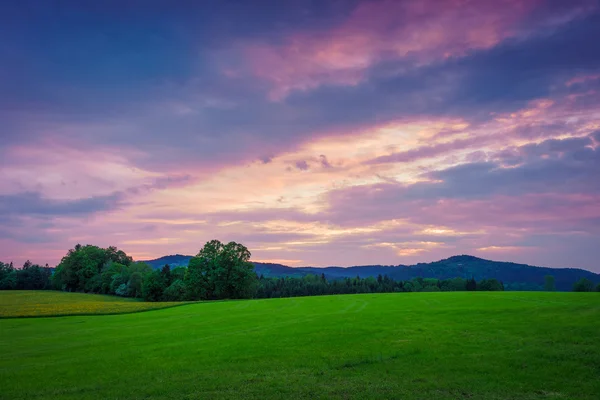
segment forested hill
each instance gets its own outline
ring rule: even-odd
[[[495,278],[503,282],[507,290],[537,290],[543,288],[545,275],[554,275],[557,290],[570,291],[573,283],[582,278],[586,278],[600,284],[600,275],[585,270],[572,268],[546,268],[514,263],[493,261],[466,255],[460,255],[429,263],[421,263],[409,266],[402,265],[392,266],[373,265],[369,266],[337,267],[318,268],[314,267],[304,267],[294,268],[279,264],[253,262],[257,274],[267,277],[302,276],[309,274],[324,274],[329,279],[335,279],[359,276],[363,278],[371,276],[386,275],[395,280],[409,280],[416,277],[446,279],[458,277],[469,278],[473,277],[478,280]],[[156,269],[168,264],[173,268],[179,266],[187,266],[191,256],[179,255],[171,255],[154,260],[144,261]]]

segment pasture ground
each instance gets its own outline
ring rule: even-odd
[[[43,318],[12,318],[0,320],[0,399],[390,399],[598,399],[600,395],[600,293],[470,292],[458,293],[444,292],[354,295],[198,303],[141,313]],[[7,291],[0,299],[6,302],[11,294]]]

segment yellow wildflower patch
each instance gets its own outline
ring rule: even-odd
[[[185,304],[184,302],[145,302],[135,299],[104,295],[77,293],[69,293],[53,291],[12,291],[0,291],[0,318],[65,316],[70,315],[112,314],[129,313],[164,308]]]

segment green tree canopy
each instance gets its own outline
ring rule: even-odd
[[[141,262],[134,263],[130,256],[113,246],[106,248],[90,245],[83,246],[78,243],[74,248],[69,250],[67,254],[61,261],[52,277],[52,286],[59,290],[97,293],[116,294],[123,296],[141,297],[143,280],[152,270],[150,266]]]
[[[504,289],[503,284],[499,281],[496,279],[485,279],[476,284],[476,286],[477,290],[484,291],[503,291]]]
[[[182,301],[185,297],[186,289],[185,284],[183,280],[177,279],[171,285],[165,289],[163,296],[163,301]]]
[[[191,300],[206,299],[219,299],[250,298],[256,290],[256,277],[253,264],[249,262],[251,254],[249,250],[241,244],[234,242],[224,244],[216,239],[206,243],[196,256],[191,259],[185,276],[186,290],[186,297]]]
[[[90,245],[82,246],[78,243],[74,248],[69,250],[66,256],[62,258],[61,262],[57,267],[52,279],[53,285],[56,289],[70,291],[85,291],[87,281],[91,279],[94,275],[101,273],[103,265],[109,260],[104,249],[97,246]]]
[[[467,281],[465,286],[467,291],[473,291],[477,290],[477,283],[473,277],[471,279]]]
[[[0,290],[4,290],[15,289],[17,284],[17,273],[15,269],[11,263],[7,264],[0,262]]]
[[[594,283],[590,280],[586,278],[582,278],[574,284],[573,289],[573,291],[578,292],[590,292],[594,291]]]
[[[162,298],[164,289],[164,282],[159,271],[154,271],[147,275],[143,281],[142,290],[143,297],[145,301],[160,301]]]

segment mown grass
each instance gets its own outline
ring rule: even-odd
[[[80,315],[99,315],[127,313],[145,311],[175,306],[183,303],[171,302],[143,302],[136,299],[124,298],[113,296],[76,293],[69,293],[50,291],[0,291],[0,318],[55,316]]]
[[[135,314],[0,320],[0,398],[11,399],[383,399],[599,399],[600,390],[600,295],[596,293],[454,293],[446,292],[335,296],[205,303]]]

